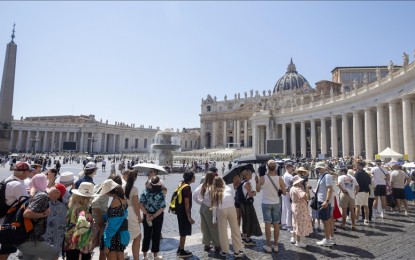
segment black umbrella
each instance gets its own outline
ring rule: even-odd
[[[231,184],[233,181],[233,177],[236,175],[240,174],[243,170],[247,169],[251,171],[251,172],[255,172],[255,171],[252,164],[248,164],[244,163],[246,164],[241,164],[233,165],[233,167],[224,174],[223,178],[226,184]]]
[[[235,162],[240,163],[261,163],[266,162],[271,159],[273,159],[273,156],[269,154],[250,154],[248,155],[242,156],[234,160]]]

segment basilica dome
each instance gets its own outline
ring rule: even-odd
[[[291,58],[290,64],[288,66],[286,74],[279,79],[275,85],[273,92],[274,93],[286,91],[298,91],[302,90],[305,92],[307,92],[311,90],[311,88],[307,80],[300,74],[296,71],[296,67]]]

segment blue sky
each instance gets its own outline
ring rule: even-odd
[[[2,67],[6,45],[10,40],[12,25],[16,23],[16,42],[18,46],[13,112],[15,118],[31,116],[95,114],[97,120],[107,120],[112,124],[116,121],[124,123],[157,127],[187,128],[200,126],[200,100],[210,94],[222,101],[224,96],[233,97],[235,93],[243,93],[250,90],[272,90],[277,80],[284,75],[291,56],[299,73],[306,77],[312,86],[319,80],[331,80],[331,70],[337,66],[367,66],[387,65],[391,59],[399,66],[402,62],[402,52],[408,52],[412,63],[415,44],[415,35],[413,31],[415,2],[356,1],[314,2],[218,2],[143,2],[139,1],[115,2],[39,2],[35,1],[11,2],[0,1],[0,63]]]

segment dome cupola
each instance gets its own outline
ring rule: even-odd
[[[307,80],[302,75],[297,72],[296,67],[291,58],[290,64],[288,66],[286,74],[279,79],[275,85],[273,92],[274,93],[286,91],[297,91],[301,90],[308,91],[311,89],[309,84]]]

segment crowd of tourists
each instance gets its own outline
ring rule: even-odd
[[[255,246],[254,237],[265,235],[264,252],[278,252],[279,229],[292,233],[290,242],[299,247],[307,247],[303,238],[321,230],[320,222],[324,230],[324,239],[315,242],[321,246],[333,246],[336,242],[334,234],[336,228],[355,230],[361,225],[371,225],[378,218],[383,218],[387,209],[393,214],[408,214],[408,202],[414,199],[414,175],[402,169],[400,163],[393,163],[386,167],[379,159],[369,166],[362,160],[320,161],[309,164],[287,161],[282,165],[273,159],[263,165],[264,171],[254,175],[248,168],[233,175],[228,184],[218,175],[216,167],[211,167],[206,173],[202,183],[193,191],[190,185],[195,182],[195,174],[191,171],[183,173],[183,178],[173,195],[180,239],[176,255],[182,259],[194,255],[185,249],[186,237],[192,235],[192,226],[195,222],[191,215],[192,201],[199,205],[203,249],[207,252],[213,250],[224,256],[231,254],[236,258],[243,257],[245,247]],[[12,175],[5,180],[5,203],[9,206],[24,196],[30,199],[23,216],[32,221],[34,228],[21,244],[2,244],[0,250],[0,260],[19,250],[25,259],[57,259],[61,256],[69,260],[91,259],[95,248],[99,248],[99,259],[123,259],[130,253],[134,260],[138,260],[141,251],[144,258],[162,259],[160,245],[165,210],[169,205],[166,198],[167,191],[156,169],[148,169],[146,183],[135,185],[139,172],[129,169],[123,170],[121,174],[111,174],[110,178],[101,183],[93,182],[98,169],[94,162],[87,162],[78,179],[71,171],[61,172],[59,179],[57,169],[50,169],[42,172],[43,165],[21,161],[15,164]],[[265,229],[261,229],[253,202],[255,198],[261,199],[261,208]],[[308,181],[311,171],[316,171],[317,183],[313,188]],[[233,247],[233,253],[229,250],[228,226]],[[336,218],[341,218],[340,225],[335,225]],[[131,252],[125,252],[131,241]],[[336,217],[336,208],[341,215]]]

